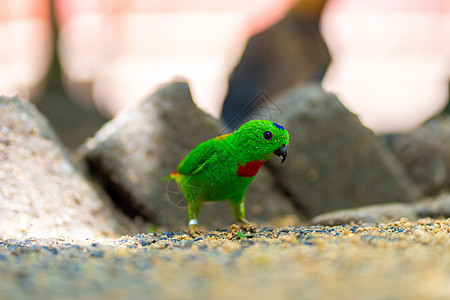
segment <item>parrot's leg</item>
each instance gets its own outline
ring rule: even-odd
[[[252,233],[255,229],[255,226],[250,223],[245,217],[245,199],[244,197],[239,201],[233,201],[231,198],[229,201],[230,205],[232,208],[237,221],[242,225],[240,227],[246,231],[251,231]]]
[[[195,201],[189,201],[188,204],[188,209],[189,225],[188,229],[189,233],[192,237],[197,237],[200,233],[198,226],[198,216],[200,212],[202,203],[202,201],[198,201],[193,200]]]

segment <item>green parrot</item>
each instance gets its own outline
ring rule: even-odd
[[[245,193],[248,186],[253,180],[264,162],[275,156],[280,156],[282,164],[287,156],[287,146],[289,142],[289,132],[282,126],[269,120],[251,120],[243,125],[233,133],[222,135],[208,140],[200,144],[195,148],[182,160],[177,169],[166,178],[177,182],[188,204],[189,232],[192,236],[198,235],[198,218],[203,201],[218,201],[227,200],[231,207],[238,222],[245,225],[251,225],[245,217]]]

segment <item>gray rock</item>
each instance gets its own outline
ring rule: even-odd
[[[450,117],[444,115],[429,121],[422,126],[407,134],[387,137],[388,144],[409,175],[422,190],[425,195],[430,196],[436,195],[445,190],[450,186]]]
[[[272,167],[276,169],[280,184],[292,195],[297,207],[301,209],[305,215],[312,217],[321,213],[371,204],[395,202],[410,202],[420,198],[420,192],[411,182],[405,174],[401,166],[394,156],[378,139],[372,131],[362,125],[357,116],[348,111],[341,103],[336,96],[323,91],[320,85],[295,86],[279,97],[275,103],[282,113],[278,120],[290,131],[290,144],[288,148],[289,157],[281,167],[275,160],[270,162]]]
[[[414,209],[416,213],[419,217],[443,217],[450,218],[450,196],[447,192],[446,194],[442,194],[434,197],[425,199],[418,203],[414,205]]]
[[[365,223],[385,223],[399,220],[402,218],[406,218],[411,221],[414,221],[419,219],[428,217],[435,218],[443,217],[447,218],[450,217],[450,194],[442,194],[435,197],[427,198],[417,202],[407,204],[405,203],[396,203],[372,205],[359,208],[340,210],[334,212],[326,213],[317,216],[312,219],[310,223],[317,225],[326,225],[331,226],[345,224],[362,222]]]
[[[136,106],[124,110],[99,130],[96,135],[82,146],[79,152],[89,165],[94,176],[102,181],[102,184],[113,200],[132,217],[139,216],[150,222],[171,230],[186,229],[188,217],[186,203],[176,183],[172,181],[166,182],[162,181],[162,177],[169,175],[187,154],[200,143],[224,132],[224,128],[219,121],[199,110],[193,102],[188,85],[183,82],[174,82],[161,88],[148,98]],[[267,221],[287,213],[295,214],[295,210],[285,196],[279,191],[268,191],[273,181],[263,170],[259,180],[268,179],[258,185],[257,179],[247,193],[247,204],[248,218],[252,221]],[[231,225],[235,220],[231,209],[226,202],[211,202],[203,204],[199,219],[200,225],[216,228]],[[277,209],[272,208],[275,201]]]
[[[311,224],[317,225],[333,226],[354,223],[386,223],[399,220],[402,218],[406,218],[411,221],[417,220],[418,217],[412,205],[411,204],[395,203],[389,204],[381,204],[351,209],[338,210],[338,211],[322,214],[315,217],[311,220]]]
[[[122,222],[127,222],[115,212],[109,199],[90,184],[65,150],[61,145],[47,121],[36,109],[33,105],[18,98],[0,97],[0,221],[0,239],[9,237],[20,238],[25,236],[46,237],[68,236],[82,238],[119,234],[126,232],[133,232],[133,226],[122,227]]]
[[[435,195],[447,186],[447,164],[444,155],[437,150],[434,146],[412,133],[404,135],[392,136],[387,137],[389,147],[396,156],[399,162],[402,164],[405,171],[416,185],[420,188],[424,195],[428,196]]]

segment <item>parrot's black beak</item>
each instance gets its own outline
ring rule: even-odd
[[[273,152],[276,156],[280,157],[281,161],[282,164],[285,160],[287,156],[287,145],[285,144]]]

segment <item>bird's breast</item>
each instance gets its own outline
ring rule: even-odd
[[[239,177],[252,177],[256,175],[261,167],[265,161],[263,160],[261,161],[251,161],[244,164],[240,164],[239,162],[238,166],[237,173]]]

